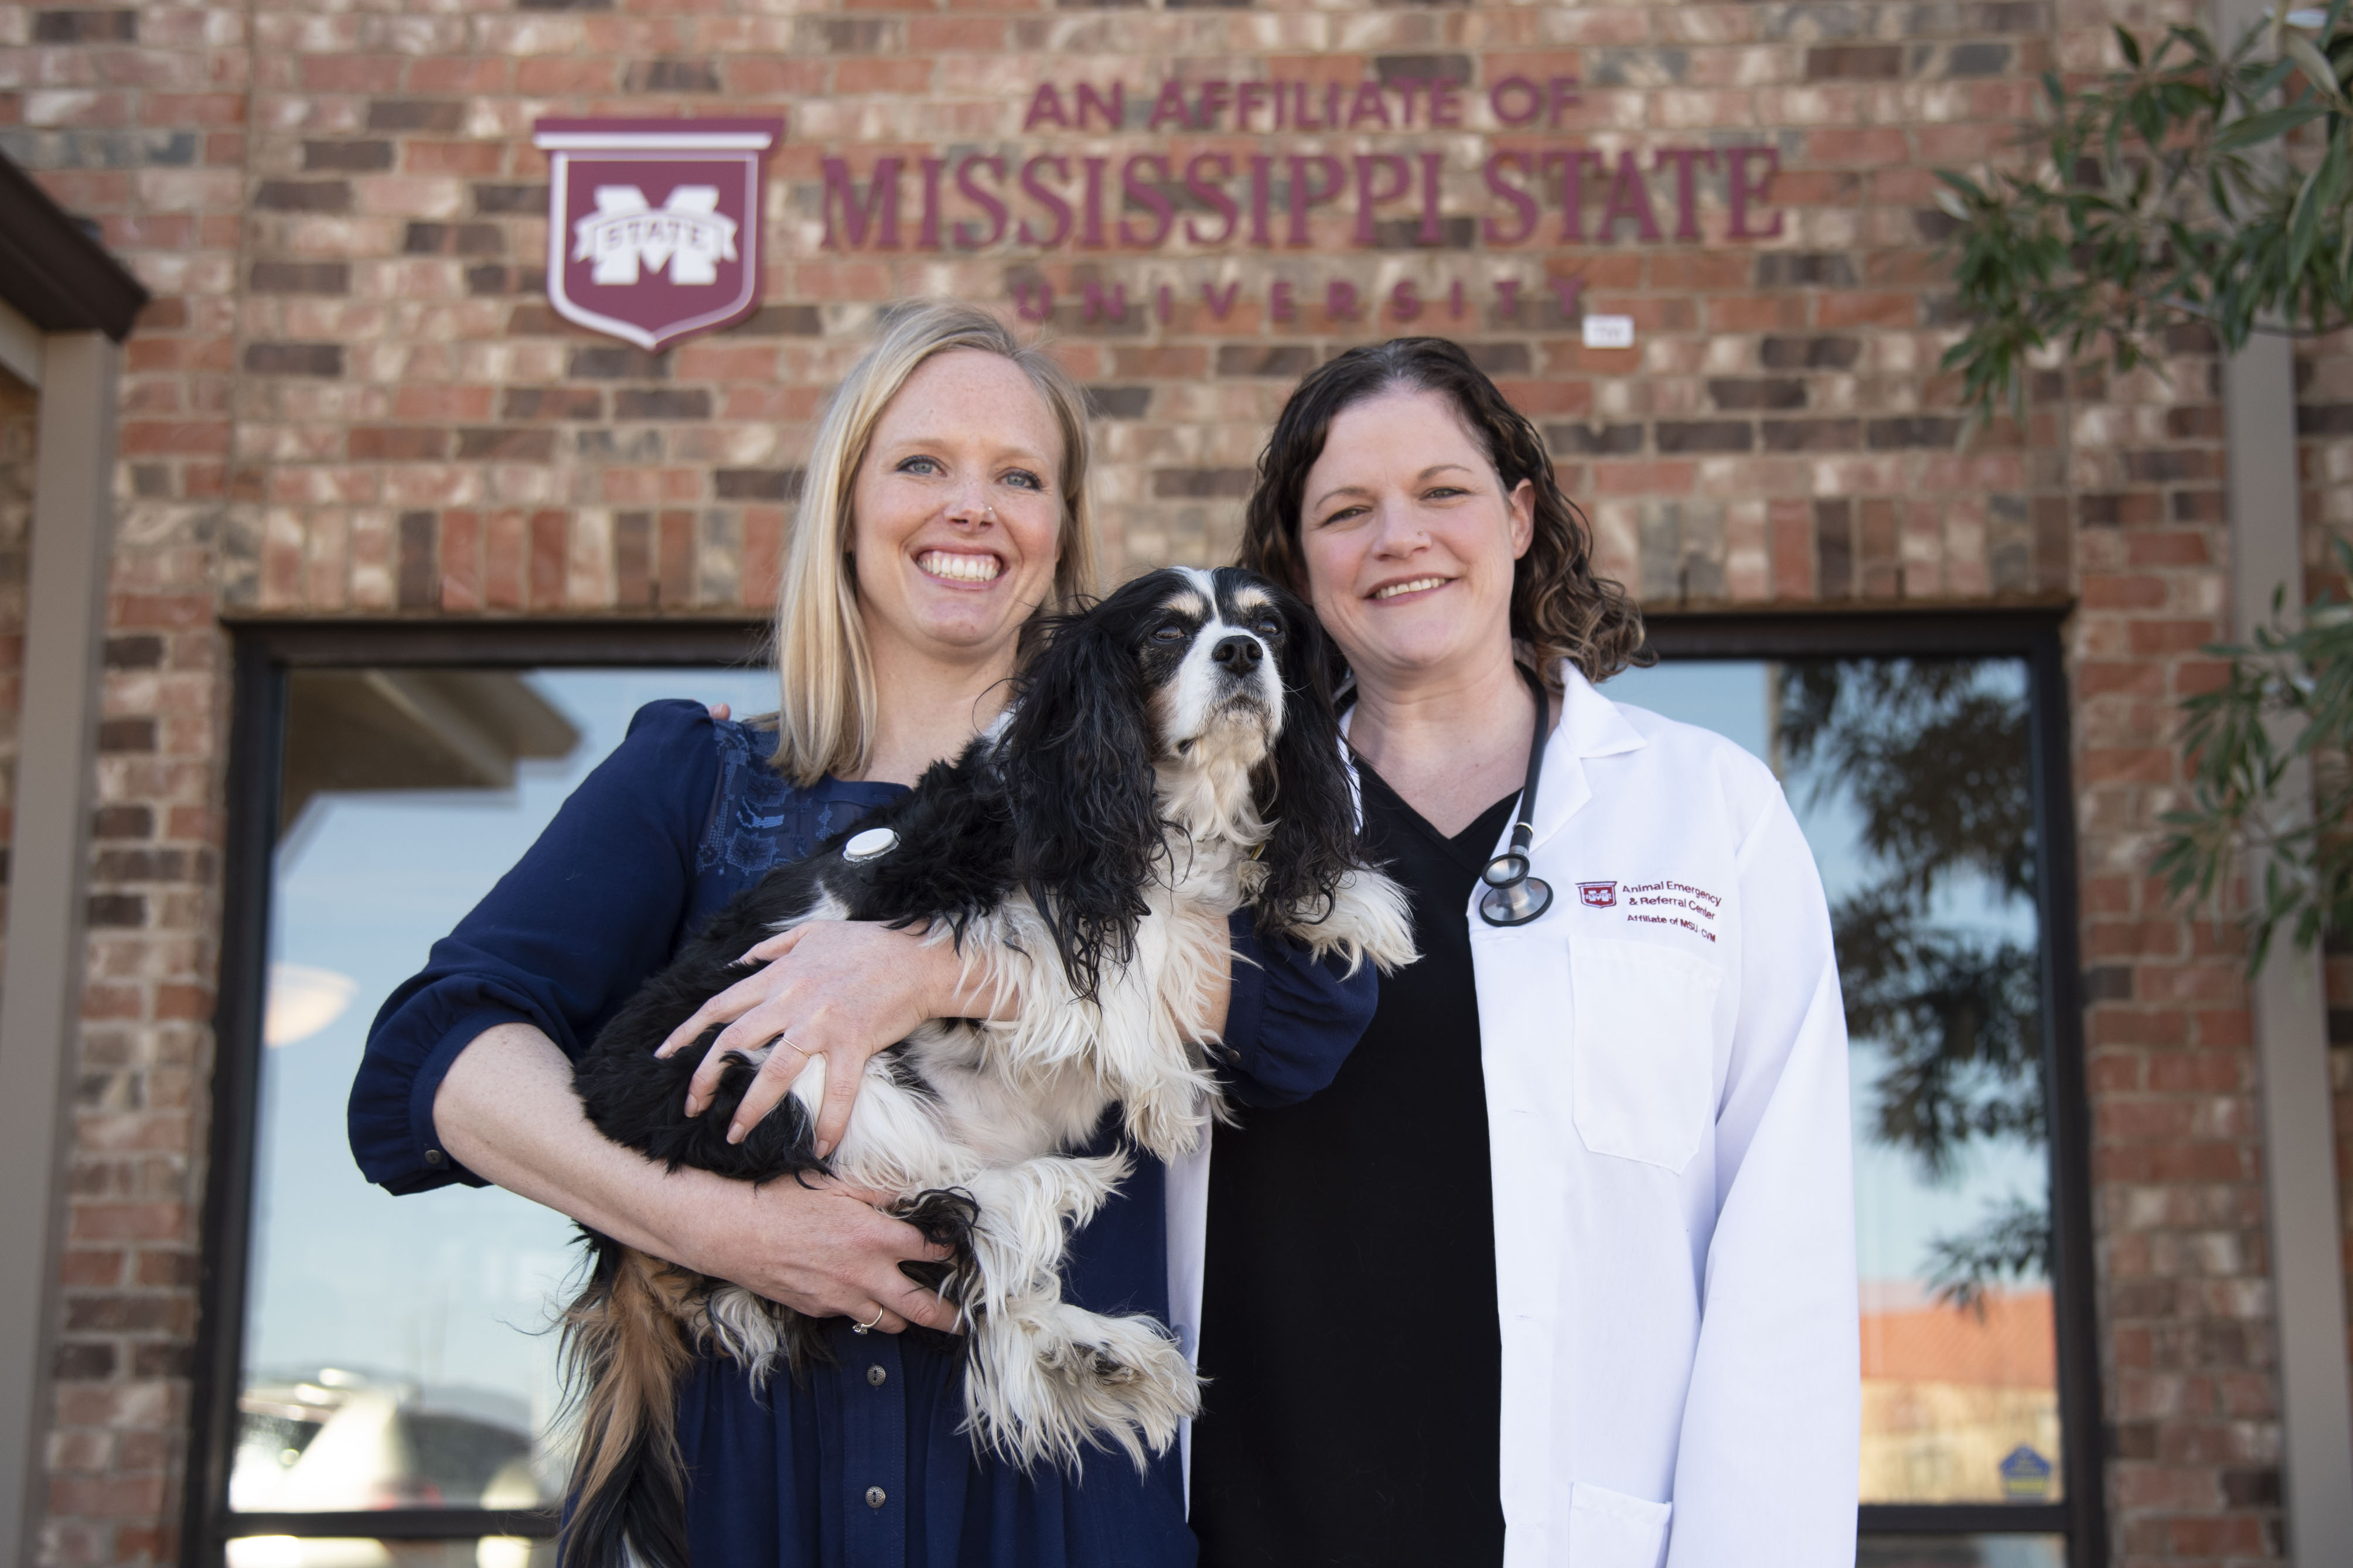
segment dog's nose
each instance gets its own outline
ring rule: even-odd
[[[1212,658],[1233,675],[1245,675],[1255,669],[1261,659],[1263,651],[1259,642],[1253,637],[1240,634],[1232,634],[1221,638],[1212,648]]]

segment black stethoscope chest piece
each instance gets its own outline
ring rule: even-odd
[[[1488,889],[1481,895],[1477,908],[1482,920],[1496,927],[1514,927],[1531,922],[1546,913],[1555,897],[1549,884],[1532,876],[1531,850],[1534,810],[1547,734],[1548,697],[1540,679],[1533,670],[1521,667],[1535,699],[1535,711],[1528,767],[1515,813],[1516,817],[1506,851],[1490,860],[1481,876]]]

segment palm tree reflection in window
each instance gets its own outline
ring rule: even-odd
[[[1877,1046],[1883,1059],[1866,1102],[1878,1140],[1908,1154],[1928,1183],[1951,1181],[1976,1143],[2001,1139],[2043,1147],[2047,1136],[2038,952],[2032,919],[2037,875],[2026,692],[2010,661],[1873,659],[1788,663],[1775,672],[1777,769],[1801,806],[1842,795],[1855,815],[1855,838],[1873,864],[1832,902],[1833,929],[1851,1037]],[[2051,1233],[2047,1196],[1989,1199],[1977,1224],[1925,1238],[1924,1281],[1942,1301],[1983,1314],[1989,1292],[2000,1284],[2047,1279]],[[1979,907],[1993,903],[2014,912],[2016,931],[1964,926],[1947,918],[1965,883]]]

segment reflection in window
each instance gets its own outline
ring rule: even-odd
[[[2068,1556],[2063,1537],[2047,1535],[1988,1535],[1933,1537],[1862,1537],[1858,1542],[1857,1568],[2064,1568]]]
[[[537,1508],[543,1497],[533,1467],[532,1411],[523,1403],[486,1389],[459,1386],[427,1393],[419,1385],[330,1369],[311,1380],[280,1381],[249,1375],[240,1400],[239,1443],[229,1480],[231,1507],[249,1510],[351,1510],[406,1507],[478,1506],[497,1509]]]
[[[345,1143],[345,1100],[375,1008],[524,850],[586,773],[618,742],[635,709],[649,700],[684,696],[758,712],[774,707],[772,679],[756,671],[413,669],[299,671],[289,676],[280,834],[272,865],[270,943],[242,1388],[227,1502],[244,1512],[541,1507],[558,1497],[565,1465],[554,1434],[561,1401],[552,1327],[577,1258],[568,1220],[503,1191],[454,1186],[396,1199],[362,1181]],[[530,1568],[533,1548],[522,1542],[388,1542],[257,1536],[230,1542],[233,1568],[361,1568],[462,1560],[471,1568]]]
[[[2043,1502],[2062,1497],[2054,1320],[2047,1268],[2051,1237],[2027,672],[2022,659],[1683,661],[1619,677],[1608,695],[1724,732],[1773,765],[1814,851],[1829,897],[1851,1038],[1864,1384],[1862,1499],[1865,1503]],[[2023,1538],[1988,1537],[1983,1543],[1936,1541],[1880,1542],[1913,1555],[1865,1556],[1890,1564],[2041,1563]]]
[[[386,1540],[268,1535],[230,1539],[227,1543],[227,1568],[555,1568],[554,1542],[510,1537],[446,1540]]]

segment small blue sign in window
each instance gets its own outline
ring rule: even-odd
[[[2010,1500],[2042,1500],[2049,1496],[2053,1466],[2030,1446],[2021,1445],[2010,1452],[2000,1463],[2003,1496]]]

